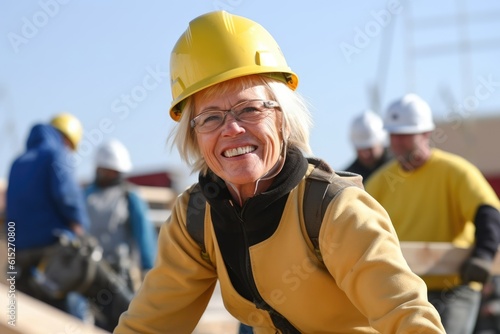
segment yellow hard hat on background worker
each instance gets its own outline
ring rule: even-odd
[[[176,121],[180,121],[184,100],[195,93],[215,84],[235,78],[253,74],[264,74],[283,81],[294,91],[298,84],[298,77],[288,66],[280,47],[268,31],[259,24],[249,19],[222,11],[216,11],[198,17],[190,22],[189,27],[179,39],[171,52],[170,71],[172,96],[173,100],[170,109],[170,116]]]
[[[73,150],[76,150],[81,139],[83,134],[83,128],[80,121],[73,115],[69,113],[61,113],[56,115],[55,115],[51,121],[51,125],[57,129],[68,139],[71,144]]]

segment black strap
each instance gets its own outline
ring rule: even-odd
[[[190,195],[188,205],[186,227],[190,235],[200,247],[201,251],[200,252],[202,258],[207,262],[211,263],[210,259],[206,250],[204,238],[205,225],[204,223],[205,219],[204,219],[206,208],[206,200],[201,190],[201,187],[198,183],[193,189]]]
[[[362,178],[357,174],[341,171],[335,172],[327,165],[319,160],[312,158],[307,159],[317,165],[306,179],[306,186],[304,194],[303,209],[304,222],[308,236],[313,245],[315,254],[322,263],[323,261],[319,245],[319,233],[324,215],[329,204],[337,194],[347,187],[352,186],[363,188],[362,182]]]

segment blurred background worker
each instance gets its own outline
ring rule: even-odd
[[[97,239],[102,250],[102,256],[106,264],[127,284],[130,291],[136,291],[142,281],[142,277],[153,265],[156,248],[157,235],[153,224],[148,218],[147,205],[139,196],[132,186],[125,180],[124,175],[132,169],[132,165],[129,153],[125,146],[117,140],[113,139],[99,146],[95,156],[95,181],[85,188],[86,205],[90,220],[89,234]],[[118,320],[114,313],[123,313],[128,307],[128,303],[121,303],[111,316],[100,311],[100,302],[107,303],[97,296],[87,295],[87,298],[76,293],[71,293],[72,312],[101,328],[111,332],[117,324]],[[88,302],[88,298],[92,299],[93,303]]]
[[[65,296],[54,296],[47,294],[46,289],[41,288],[36,281],[36,268],[42,259],[46,257],[51,247],[58,244],[60,235],[70,236],[83,235],[85,229],[89,224],[82,191],[76,180],[70,156],[76,149],[82,137],[83,129],[79,120],[70,113],[62,113],[55,116],[49,124],[37,124],[32,127],[26,145],[26,151],[16,158],[10,169],[6,200],[6,221],[14,222],[16,230],[16,268],[17,274],[16,285],[19,290],[67,312],[68,308]],[[60,275],[64,277],[65,273],[61,271]]]
[[[384,120],[384,126],[390,134],[390,143],[395,159],[376,171],[366,183],[366,190],[386,208],[401,241],[448,242],[458,247],[471,249],[470,255],[464,261],[456,274],[422,277],[427,284],[429,300],[439,312],[447,334],[464,333],[472,333],[480,303],[482,285],[489,280],[492,263],[500,242],[500,201],[490,185],[478,169],[462,157],[431,147],[432,134],[435,127],[429,105],[416,94],[407,94],[390,105]]]
[[[383,121],[381,117],[371,110],[365,110],[353,119],[350,130],[350,140],[356,151],[356,159],[344,170],[358,174],[363,177],[364,184],[369,176],[378,168],[391,159],[391,155],[388,148],[388,138],[386,130],[383,127]]]
[[[113,139],[99,146],[95,156],[95,181],[85,189],[86,203],[90,221],[90,234],[96,237],[103,249],[103,257],[113,268],[119,274],[129,283],[129,287],[134,291],[138,288],[143,276],[153,265],[156,252],[157,235],[154,225],[148,217],[148,208],[146,203],[139,195],[132,185],[125,180],[125,174],[131,171],[132,167],[131,159],[128,150],[120,141]]]

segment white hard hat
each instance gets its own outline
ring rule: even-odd
[[[434,130],[435,126],[432,117],[432,113],[429,105],[421,98],[415,94],[408,94],[392,103],[389,107],[384,120],[384,126],[389,133],[394,134],[414,134],[428,132]]]
[[[380,116],[371,110],[366,110],[354,119],[351,125],[350,136],[351,141],[357,149],[365,149],[380,144],[386,145],[387,141],[387,133],[383,127],[383,122]]]
[[[123,173],[129,172],[132,168],[132,165],[129,153],[126,147],[119,141],[115,139],[111,139],[100,146],[96,153],[95,160],[96,166],[99,167],[114,170]]]

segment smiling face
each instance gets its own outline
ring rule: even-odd
[[[196,138],[201,152],[209,168],[218,176],[238,189],[240,193],[252,194],[255,189],[255,182],[273,168],[279,160],[282,146],[281,127],[281,112],[275,107],[266,117],[254,124],[237,121],[231,113],[227,114],[224,124],[218,128],[208,133],[196,133]],[[244,101],[257,99],[270,100],[264,85],[258,84],[248,88],[241,89],[241,85],[237,84],[237,79],[233,79],[234,84],[224,87],[219,94],[204,95],[203,91],[194,95],[195,110],[194,117],[209,109],[229,110],[235,105]]]

